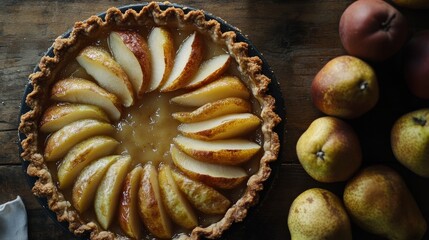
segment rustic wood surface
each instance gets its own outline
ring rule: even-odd
[[[287,216],[291,202],[300,193],[309,188],[321,187],[331,190],[341,197],[344,183],[324,184],[312,180],[304,171],[298,162],[295,150],[296,141],[314,119],[322,115],[312,104],[309,94],[309,87],[314,76],[326,62],[336,56],[344,54],[338,35],[338,22],[342,13],[351,1],[325,0],[277,0],[217,1],[191,0],[178,3],[202,9],[222,18],[242,30],[264,55],[278,79],[286,108],[284,120],[282,151],[273,176],[260,204],[251,210],[249,217],[243,223],[237,224],[226,234],[225,239],[290,239],[287,224]],[[27,209],[29,223],[28,227],[30,239],[74,239],[71,235],[63,230],[50,218],[32,194],[21,166],[21,161],[18,155],[18,136],[17,131],[20,104],[27,78],[41,57],[56,37],[71,27],[74,22],[88,18],[91,14],[100,13],[109,7],[137,3],[133,1],[109,1],[105,0],[85,1],[81,0],[69,1],[30,1],[0,0],[0,146],[0,203],[12,200],[19,194],[23,199]],[[358,133],[363,146],[364,158],[364,165],[379,163],[390,165],[402,175],[416,199],[427,221],[429,221],[429,180],[418,177],[402,167],[395,160],[389,146],[389,133],[393,121],[403,113],[428,105],[428,101],[423,101],[413,98],[408,92],[402,80],[397,56],[386,62],[375,65],[381,86],[381,98],[375,109],[358,120],[350,121]],[[429,11],[401,9],[409,21],[411,32],[429,28]],[[361,230],[353,224],[354,239],[380,239]]]

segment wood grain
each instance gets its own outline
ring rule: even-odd
[[[309,89],[314,76],[324,64],[334,57],[345,53],[338,36],[338,22],[342,13],[352,0],[341,1],[333,0],[320,1],[316,0],[270,0],[222,1],[186,0],[179,3],[204,10],[222,18],[242,31],[262,53],[276,75],[285,102],[286,112],[284,119],[282,150],[279,161],[274,165],[276,174],[270,179],[260,203],[250,211],[249,217],[242,223],[236,224],[225,235],[224,239],[288,239],[287,218],[289,207],[295,197],[305,190],[314,187],[322,187],[330,190],[341,197],[345,183],[329,184],[318,183],[307,175],[299,164],[295,151],[296,141],[314,119],[322,115],[312,104]],[[0,0],[0,112],[0,203],[14,199],[18,194],[22,197],[26,206],[29,220],[29,239],[74,239],[69,233],[63,231],[55,222],[51,220],[30,191],[18,154],[18,140],[17,131],[20,103],[28,77],[44,53],[51,45],[55,38],[73,26],[74,22],[83,20],[94,14],[105,11],[108,7],[138,3],[138,1],[111,1],[107,0],[85,1],[81,0],[69,1],[60,0],[42,1],[30,1]],[[380,100],[374,110],[357,120],[349,121],[358,133],[363,148],[364,158],[364,166],[377,163],[387,164],[395,169],[402,175],[422,210],[427,221],[429,221],[429,180],[418,177],[397,163],[390,149],[389,141],[390,129],[395,119],[404,113],[428,105],[428,101],[421,101],[411,96],[405,86],[400,68],[398,55],[383,63],[374,65],[381,87]],[[408,19],[411,33],[429,28],[429,10],[414,10],[400,9]],[[354,239],[381,239],[364,232],[353,225]]]

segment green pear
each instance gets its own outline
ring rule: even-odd
[[[302,134],[297,143],[296,150],[299,161],[307,173],[313,178],[321,182],[333,182],[346,181],[357,171],[361,164],[362,160],[362,156],[360,144],[358,138],[352,128],[345,122],[337,118],[325,116],[317,119],[312,122],[307,130]]]
[[[396,159],[402,164],[415,173],[423,177],[429,177],[429,108],[426,108],[411,112],[404,115],[397,120],[394,125],[391,132],[391,146]]]
[[[391,240],[411,240],[422,239],[426,231],[427,225],[414,199],[400,175],[388,167],[380,165],[375,165],[362,170],[352,179],[346,185],[343,197],[345,206],[352,220],[363,229],[367,231],[384,237]]]
[[[350,223],[349,218],[340,199],[330,191],[318,188],[312,188],[300,194],[293,202],[289,210],[288,225],[292,240],[307,240],[326,239],[324,240],[336,239],[347,240],[352,238]]]

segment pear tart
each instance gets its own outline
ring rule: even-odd
[[[274,111],[275,99],[266,93],[270,79],[262,74],[262,61],[257,57],[248,57],[248,44],[235,41],[236,35],[233,31],[222,32],[219,21],[206,19],[203,11],[193,10],[186,13],[180,8],[171,6],[162,10],[157,3],[150,3],[137,12],[131,8],[124,12],[111,7],[102,18],[95,15],[84,22],[77,22],[68,37],[58,37],[53,45],[53,55],[41,58],[39,70],[29,76],[33,89],[25,98],[30,110],[22,115],[19,129],[24,134],[22,158],[29,162],[27,174],[37,179],[32,190],[38,197],[46,197],[50,209],[56,213],[59,222],[68,222],[69,230],[76,235],[86,235],[93,239],[112,239],[126,237],[134,239],[207,238],[218,238],[234,222],[242,221],[251,205],[256,203],[258,194],[271,172],[269,163],[278,157],[279,139],[273,128],[281,121]]]

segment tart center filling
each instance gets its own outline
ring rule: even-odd
[[[170,145],[178,133],[177,128],[180,124],[180,122],[172,119],[171,115],[175,112],[182,111],[183,107],[170,103],[171,95],[175,93],[160,93],[156,91],[144,95],[141,100],[131,107],[126,109],[122,116],[124,116],[117,125],[116,130],[115,137],[121,144],[119,148],[119,152],[129,154],[132,158],[135,164],[151,162],[156,166],[161,162],[171,163],[170,149]]]

